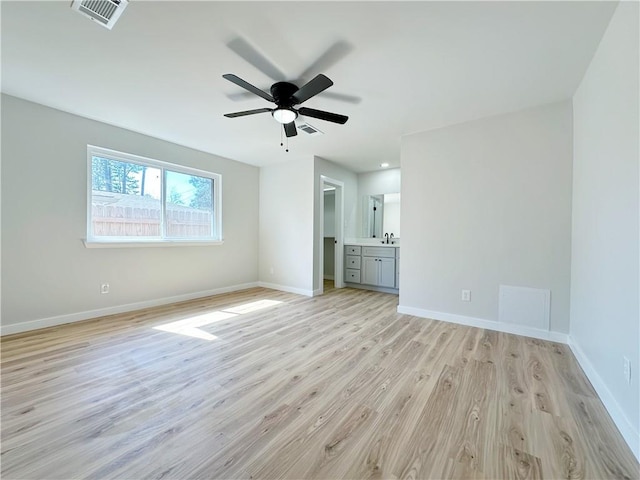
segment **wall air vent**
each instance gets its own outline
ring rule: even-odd
[[[72,0],[71,8],[88,17],[107,29],[111,29],[118,19],[128,4],[128,0]]]
[[[298,129],[310,135],[322,135],[323,133],[315,127],[312,126],[307,123],[301,123],[296,125]]]

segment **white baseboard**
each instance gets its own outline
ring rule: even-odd
[[[264,282],[258,282],[258,286],[271,289],[276,290],[282,291],[290,293],[298,294],[311,297],[315,295],[313,290],[300,289],[300,288]]]
[[[611,392],[593,366],[584,352],[578,344],[577,345],[570,336],[568,344],[585,374],[593,386],[603,404],[638,461],[640,461],[640,433],[637,428],[629,420]]]
[[[508,333],[567,344],[568,342],[568,335],[560,332],[550,331],[519,325],[503,323],[495,321],[449,313],[426,310],[412,307],[400,306],[397,307],[398,313],[405,314],[458,324]]]
[[[133,311],[151,307],[174,303],[226,293],[253,288],[258,286],[257,282],[247,283],[203,291],[150,300],[74,313],[61,315],[18,323],[0,326],[0,336],[24,332],[49,327],[91,319],[109,315]]]

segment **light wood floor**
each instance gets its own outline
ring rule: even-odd
[[[572,355],[564,345],[396,314],[397,296],[353,289],[331,290],[321,297],[310,298],[260,288],[2,338],[1,371],[2,400],[1,473],[3,479],[216,478],[398,478],[571,479],[639,478],[638,465]]]

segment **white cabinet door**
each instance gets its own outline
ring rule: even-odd
[[[379,281],[378,285],[384,287],[395,288],[395,258],[379,258],[377,264],[378,262],[379,274]]]
[[[361,270],[361,283],[371,285],[378,285],[379,273],[379,263],[377,258],[373,257],[362,257]]]

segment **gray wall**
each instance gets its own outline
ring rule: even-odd
[[[638,2],[621,2],[617,9],[587,72],[573,99],[574,117],[574,156],[571,315],[571,338],[588,363],[585,369],[621,430],[636,452],[640,456],[640,397],[639,390],[640,380],[639,241],[639,77],[639,59]],[[632,381],[629,386],[623,374],[623,360],[625,356],[631,360]]]
[[[53,317],[79,314],[103,309],[258,282],[258,168],[187,148],[8,96],[2,95],[2,101],[2,306],[2,326],[36,321]],[[87,143],[222,174],[223,183],[223,226],[224,244],[217,246],[86,249],[81,240],[86,236],[87,200]],[[102,282],[109,283],[111,292],[106,295],[99,294]]]
[[[319,157],[300,158],[284,163],[261,167],[260,172],[260,262],[259,275],[260,281],[263,285],[307,295],[311,295],[320,288],[319,276],[324,270],[324,262],[320,265],[320,249],[324,247],[324,239],[317,238],[320,227],[320,205],[324,203],[324,193],[320,188],[320,176],[322,175],[344,182],[345,226],[345,236],[353,235],[355,224],[355,215],[357,200],[357,179],[356,174]]]
[[[324,263],[324,271],[323,269],[324,278],[333,279],[335,274],[335,241],[333,237],[324,237],[324,257],[323,255]]]
[[[498,321],[498,293],[500,284],[551,290],[551,330],[564,333],[569,331],[569,311],[571,216],[572,114],[570,101],[403,137],[401,159],[402,165],[401,214],[402,241],[400,306],[424,311],[441,312],[490,321]],[[461,302],[461,289],[471,289],[471,302]]]
[[[336,196],[334,190],[330,191],[324,191],[324,228],[323,232],[325,237],[335,237],[335,230],[336,232],[335,223],[335,206]]]
[[[313,291],[314,225],[314,193],[313,180],[314,162],[312,157],[307,157],[260,168],[260,212],[259,279],[266,286],[311,296]]]
[[[324,263],[323,271],[325,278],[334,278],[335,270],[335,202],[336,198],[335,191],[324,191],[324,247],[324,257],[323,255]]]

